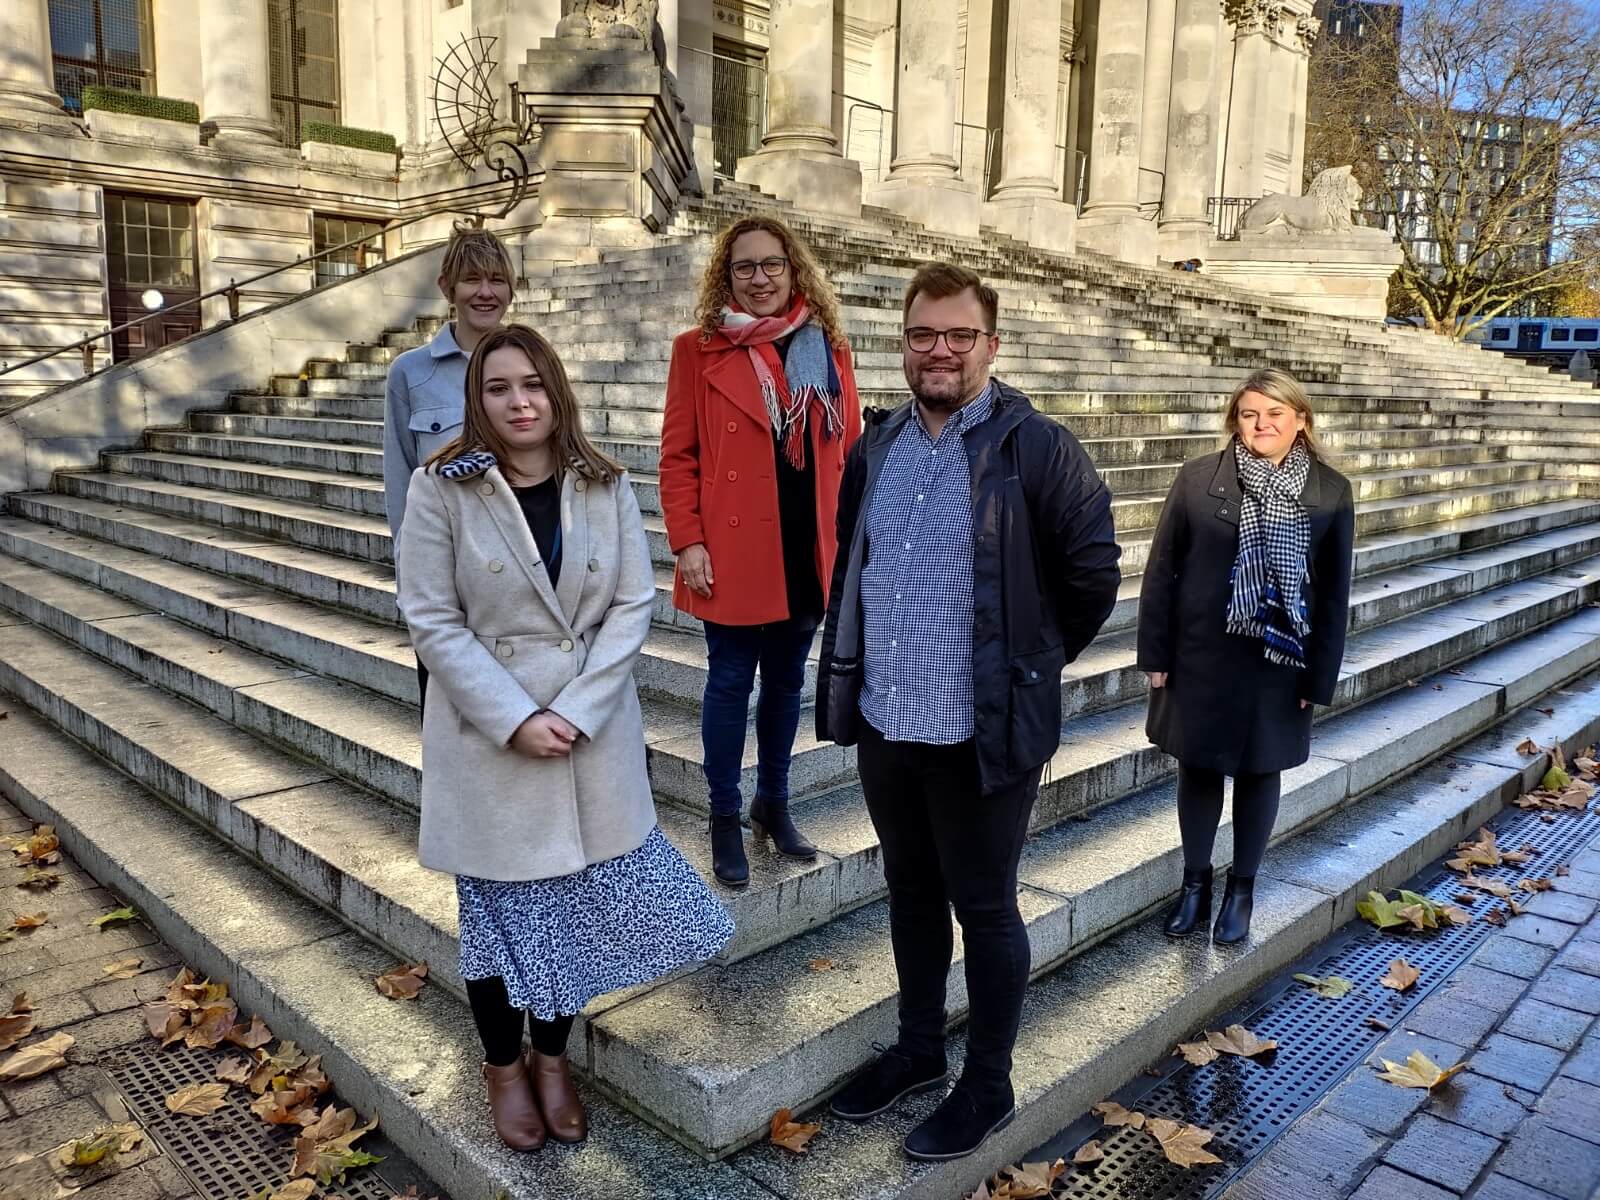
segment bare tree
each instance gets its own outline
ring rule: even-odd
[[[1335,5],[1326,17],[1364,18],[1361,36],[1326,28],[1315,49],[1311,73],[1306,161],[1308,178],[1325,167],[1351,163],[1366,195],[1369,222],[1398,232],[1405,254],[1390,293],[1395,313],[1418,316],[1434,330],[1457,338],[1524,301],[1538,307],[1600,266],[1600,27],[1576,0],[1409,0],[1400,19],[1396,4]]]

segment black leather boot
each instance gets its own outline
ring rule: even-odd
[[[744,846],[742,826],[738,814],[724,816],[712,814],[710,818],[710,831],[713,861],[713,871],[717,880],[727,886],[742,887],[748,883],[749,875],[748,863]]]
[[[1212,905],[1213,869],[1208,867],[1200,871],[1191,871],[1187,869],[1183,872],[1183,885],[1176,903],[1169,912],[1164,924],[1164,932],[1169,936],[1176,937],[1187,936],[1210,920]]]
[[[1230,945],[1244,940],[1248,934],[1253,907],[1253,893],[1254,877],[1238,877],[1230,870],[1227,876],[1223,900],[1213,931],[1213,942],[1220,945]]]
[[[786,804],[775,804],[758,796],[753,799],[750,810],[750,824],[753,837],[758,840],[765,836],[770,837],[776,850],[784,856],[805,861],[814,860],[817,849],[802,836],[793,823]]]

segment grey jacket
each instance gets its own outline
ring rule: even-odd
[[[428,457],[458,435],[463,421],[465,383],[469,356],[458,346],[448,321],[430,343],[404,352],[393,361],[387,376],[384,424],[383,467],[386,514],[393,537],[398,540],[412,474]]]

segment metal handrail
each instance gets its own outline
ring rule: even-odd
[[[437,217],[445,210],[431,210],[389,223],[379,230],[280,265],[242,281],[230,280],[228,285],[153,311],[143,316],[8,366],[0,364],[0,377],[25,369],[74,350],[82,350],[84,375],[95,373],[95,344],[159,317],[223,296],[227,298],[230,322],[239,319],[240,290],[289,270],[301,268],[353,247],[357,247],[426,219]]]

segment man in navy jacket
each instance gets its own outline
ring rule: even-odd
[[[953,945],[949,907],[962,924],[970,1005],[968,1053],[961,1079],[940,1106],[905,1139],[906,1154],[931,1161],[969,1155],[1014,1115],[1010,1063],[1029,971],[1029,939],[1016,902],[1017,868],[1042,770],[1060,742],[1062,669],[1090,643],[1115,604],[1120,577],[1108,491],[1072,433],[1036,411],[1021,393],[989,376],[998,345],[996,293],[969,270],[932,262],[918,270],[906,291],[903,355],[911,400],[889,414],[872,412],[846,463],[838,512],[838,553],[824,634],[817,704],[818,737],[858,747],[859,774],[883,855],[901,996],[899,1040],[832,1100],[836,1115],[862,1121],[946,1080],[944,998]]]

